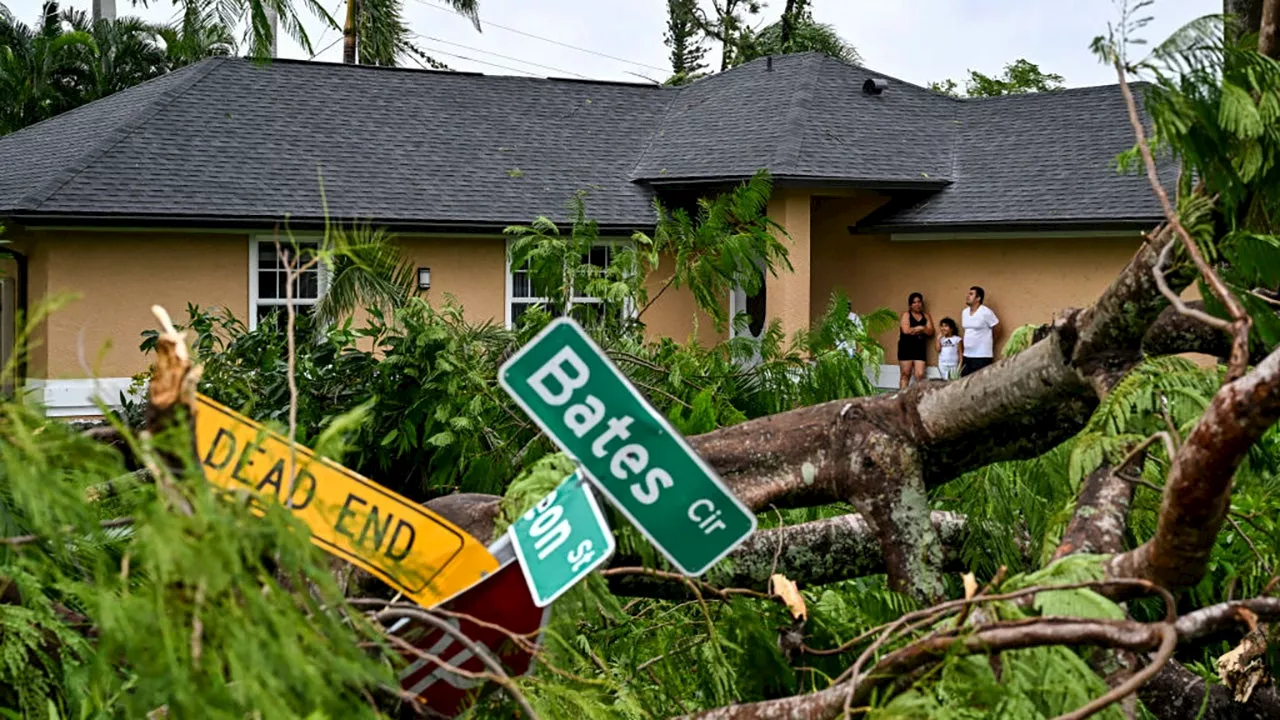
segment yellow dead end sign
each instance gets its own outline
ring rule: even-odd
[[[329,460],[317,456],[304,446],[295,446],[297,473],[290,473],[290,447],[286,438],[202,395],[197,395],[196,438],[198,457],[207,480],[226,489],[251,491],[261,498],[283,502],[292,487],[292,513],[310,527],[314,544],[368,571],[426,608],[457,594],[498,569],[499,563],[480,542],[441,516]]]

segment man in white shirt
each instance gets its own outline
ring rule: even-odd
[[[968,290],[966,302],[967,306],[962,312],[963,342],[963,359],[961,373],[962,377],[973,373],[993,363],[994,335],[993,329],[999,324],[999,319],[991,309],[983,304],[985,297],[985,290],[979,286],[973,286]]]

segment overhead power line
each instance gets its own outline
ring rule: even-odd
[[[480,24],[494,27],[528,37],[582,52],[637,66],[643,67],[668,73],[669,69],[623,58],[594,50],[573,45],[503,25],[487,20],[482,19]],[[457,13],[452,9],[427,0],[416,0],[422,5],[453,14]]]
[[[529,71],[500,64],[477,59],[466,56],[448,52],[437,48],[424,47],[423,50],[433,54],[443,55],[456,58],[467,61],[520,73],[527,76],[537,77],[537,74]],[[413,58],[423,69],[431,70],[415,56],[410,53],[409,57]]]
[[[593,79],[587,76],[571,71],[522,59],[517,57],[502,54],[434,37],[414,33],[415,37],[428,41],[441,43],[500,58],[573,76],[584,79]]]
[[[314,60],[317,56],[326,52],[344,39],[344,36],[340,36],[322,49],[314,53],[310,56],[309,60]]]

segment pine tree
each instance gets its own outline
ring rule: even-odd
[[[668,14],[667,31],[664,35],[665,44],[669,47],[673,76],[669,82],[673,84],[682,84],[695,78],[707,68],[703,60],[707,50],[701,38],[696,16],[696,0],[668,0]]]

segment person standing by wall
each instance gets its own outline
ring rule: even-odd
[[[908,304],[910,309],[900,317],[900,332],[897,350],[900,373],[899,390],[907,388],[913,376],[918,381],[924,380],[927,354],[927,338],[933,335],[934,328],[931,316],[924,311],[923,295],[917,291],[909,295]]]
[[[939,372],[943,380],[953,380],[958,376],[961,354],[963,350],[963,343],[955,322],[951,317],[944,317],[939,323],[939,334],[937,339],[938,363]]]
[[[973,286],[968,291],[966,301],[967,306],[962,312],[961,323],[964,329],[963,342],[963,361],[960,376],[966,376],[992,364],[994,353],[994,329],[999,323],[999,319],[993,311],[985,305],[985,290],[979,286]]]

